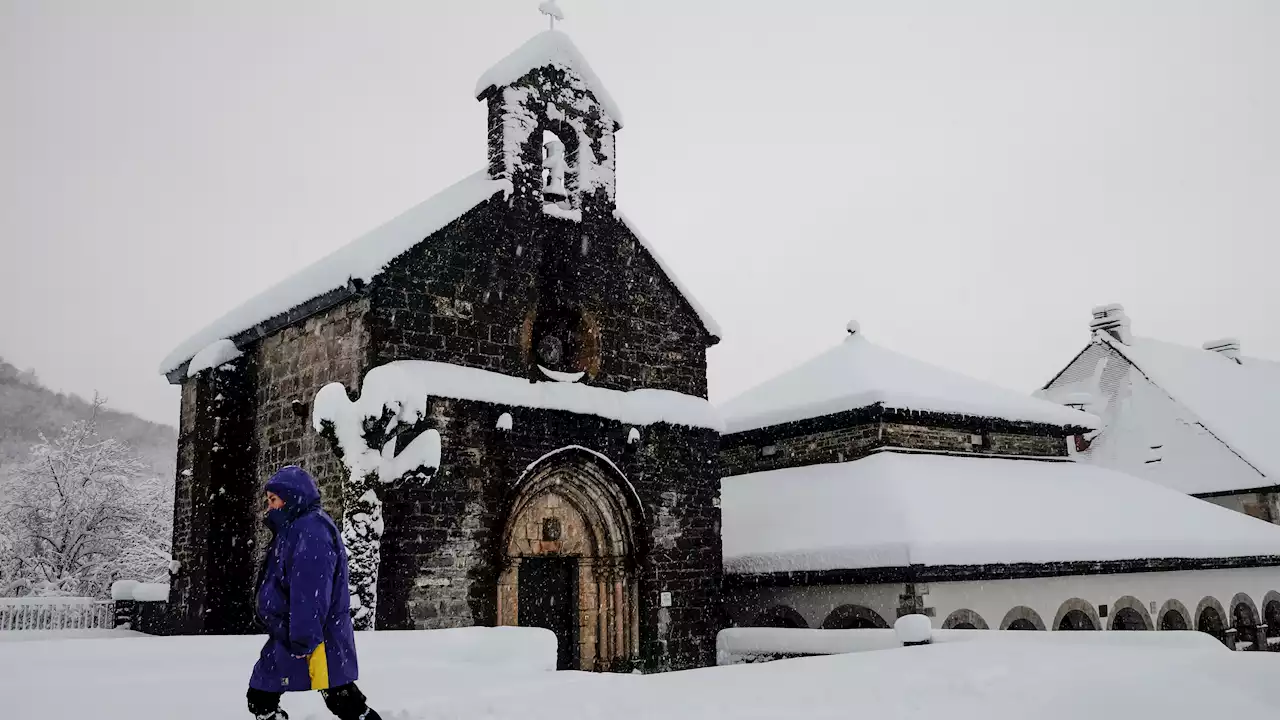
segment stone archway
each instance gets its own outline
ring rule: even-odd
[[[1132,596],[1124,596],[1115,601],[1108,626],[1108,630],[1151,630],[1155,628],[1152,619],[1147,609],[1139,600]]]
[[[821,625],[821,629],[886,629],[891,626],[876,612],[863,606],[848,604],[834,608]]]
[[[1071,598],[1063,603],[1057,612],[1053,625],[1054,630],[1089,631],[1101,629],[1102,625],[1097,611],[1091,603],[1080,598]]]
[[[1280,643],[1280,622],[1280,593],[1273,591],[1268,591],[1265,596],[1263,602],[1263,621],[1266,625],[1267,649],[1272,649]]]
[[[1033,630],[1044,631],[1045,627],[1043,620],[1035,610],[1025,606],[1016,606],[1007,612],[1001,623],[1001,630]]]
[[[1171,599],[1164,603],[1158,614],[1158,629],[1164,631],[1183,631],[1192,629],[1193,621],[1186,607],[1179,600]]]
[[[1262,650],[1265,639],[1260,639],[1257,635],[1260,615],[1257,606],[1249,595],[1245,593],[1237,593],[1232,599],[1231,603],[1230,616],[1231,627],[1235,632],[1236,649]]]
[[[1226,643],[1226,614],[1220,602],[1215,597],[1207,596],[1201,600],[1197,607],[1195,616],[1196,624],[1195,630],[1211,635],[1221,642]]]
[[[776,605],[756,615],[752,621],[750,627],[803,629],[808,628],[807,621],[793,608],[786,605]]]
[[[581,448],[566,448],[537,462],[516,485],[508,514],[503,540],[505,558],[498,586],[498,624],[546,627],[558,635],[558,668],[603,671],[629,670],[639,654],[638,588],[636,574],[638,525],[642,520],[641,506],[630,484],[607,460]]]
[[[980,629],[984,630],[988,629],[988,623],[976,612],[969,609],[960,609],[951,613],[944,621],[941,629]]]

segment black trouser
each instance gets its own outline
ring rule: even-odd
[[[320,691],[329,710],[341,720],[381,720],[380,716],[367,706],[365,697],[354,683],[348,684]],[[282,693],[265,691],[249,688],[247,695],[248,708],[255,717],[264,720],[287,720],[288,716],[278,707]]]

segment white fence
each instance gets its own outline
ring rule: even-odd
[[[90,598],[58,597],[36,597],[32,598],[0,598],[0,631],[21,630],[106,629],[114,628],[114,602]]]

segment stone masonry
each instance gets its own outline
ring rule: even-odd
[[[719,460],[725,475],[734,475],[815,464],[852,461],[882,449],[889,448],[981,455],[1013,455],[1027,457],[1067,457],[1066,439],[1057,428],[1029,426],[1016,433],[1012,428],[1001,431],[983,429],[979,427],[948,427],[938,415],[928,424],[895,421],[894,416],[874,409],[834,415],[816,427],[797,424],[769,428],[724,436]]]

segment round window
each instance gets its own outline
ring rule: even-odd
[[[546,335],[538,342],[537,352],[539,359],[544,365],[551,366],[559,365],[563,358],[563,343],[559,338],[553,335]]]

